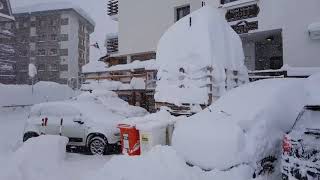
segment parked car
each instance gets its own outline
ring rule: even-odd
[[[291,129],[299,112],[304,106],[304,91],[303,87],[305,79],[273,79],[271,80],[262,80],[247,84],[234,89],[228,92],[216,101],[209,107],[205,110],[193,116],[184,119],[176,123],[173,138],[173,146],[179,154],[181,154],[188,164],[197,166],[206,171],[215,170],[222,170],[223,172],[231,170],[237,171],[246,166],[252,168],[251,172],[246,172],[247,175],[257,178],[271,174],[280,174],[280,169],[277,165],[281,157],[281,150],[280,146],[283,135]]]
[[[282,145],[282,179],[286,180],[291,179],[288,177],[293,177],[300,180],[301,179],[306,180],[315,179],[320,180],[320,105],[313,105],[311,106],[305,106],[301,113],[299,115],[292,129],[289,133],[285,135]]]
[[[40,104],[33,106],[24,129],[23,141],[26,141],[30,138],[45,134],[54,135],[61,135],[69,138],[68,148],[69,147],[76,149],[80,148],[88,150],[92,155],[101,155],[108,152],[116,147],[120,140],[119,130],[117,126],[120,121],[129,117],[144,116],[147,112],[147,111],[139,107],[130,106],[129,104],[117,97],[115,93],[106,91],[108,92],[102,92],[84,93],[77,97],[71,100],[59,102],[53,102]]]

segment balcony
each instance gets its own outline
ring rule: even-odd
[[[110,34],[108,35],[107,36],[106,43],[107,53],[110,54],[114,54],[118,52],[118,35],[116,34]]]
[[[108,14],[113,20],[118,21],[119,5],[118,7],[119,1],[117,0],[109,0],[108,5]]]

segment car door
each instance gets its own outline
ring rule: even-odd
[[[86,127],[84,120],[79,117],[65,117],[64,119],[63,117],[62,130],[62,136],[68,137],[69,139],[69,144],[72,145],[84,145],[85,141],[86,141],[85,137],[85,133]]]
[[[60,128],[59,122],[59,118],[57,117],[47,117],[47,122],[46,126],[42,126],[41,133],[51,135],[58,135],[59,133],[59,126]]]

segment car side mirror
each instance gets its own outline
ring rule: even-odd
[[[81,125],[85,124],[84,123],[83,121],[77,120],[72,121]]]

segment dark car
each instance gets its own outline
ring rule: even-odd
[[[282,179],[286,180],[289,179],[316,180],[320,180],[320,105],[315,106],[305,106],[301,113],[299,115],[292,129],[289,133],[285,135],[282,145],[282,164],[281,168],[282,174]]]

